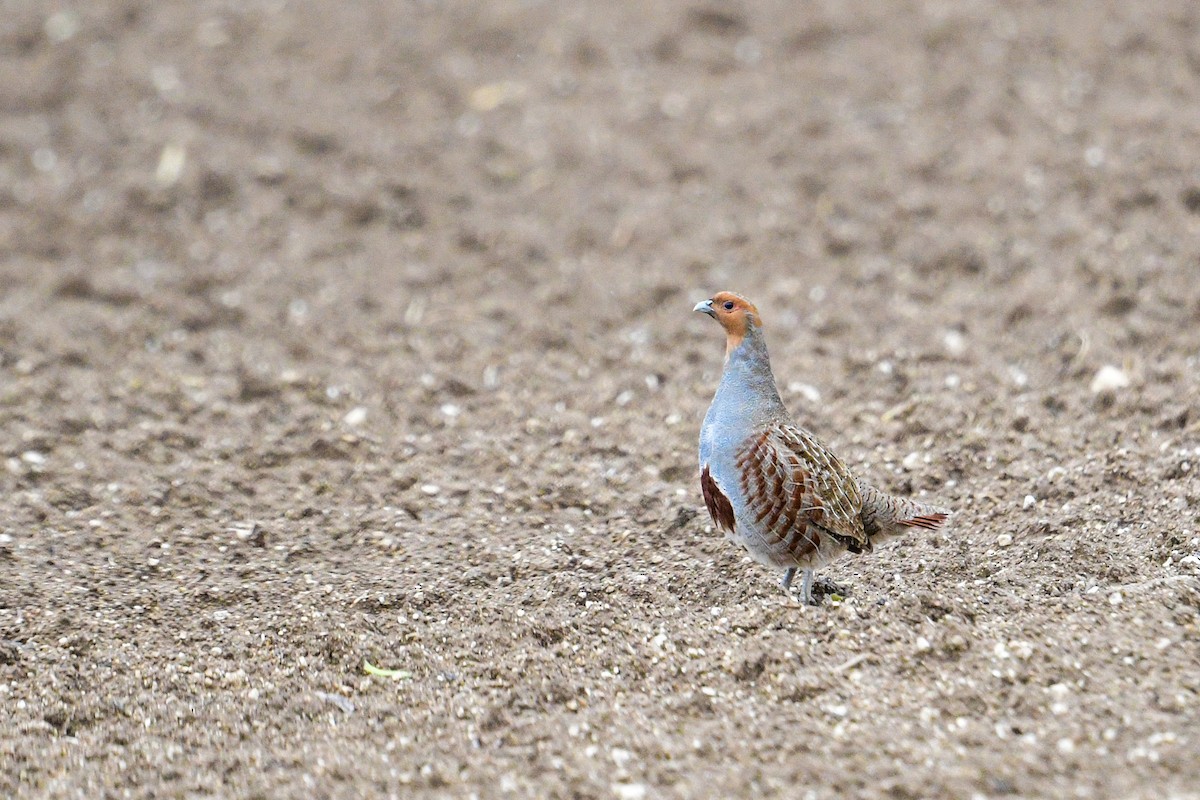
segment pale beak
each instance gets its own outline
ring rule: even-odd
[[[694,312],[700,312],[706,314],[711,317],[715,318],[716,314],[713,308],[713,301],[710,299],[697,303],[693,309]]]

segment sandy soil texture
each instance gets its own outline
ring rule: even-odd
[[[413,797],[1196,798],[1200,787],[1200,4],[1174,2],[431,2],[6,1],[0,8],[0,796],[33,797]],[[825,570],[853,594],[814,610],[787,606],[772,574],[726,544],[704,516],[695,467],[695,436],[721,370],[721,332],[691,306],[721,289],[741,290],[762,308],[780,388],[793,414],[881,487],[953,506],[955,526]]]

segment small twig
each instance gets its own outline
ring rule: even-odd
[[[860,653],[833,669],[834,674],[839,674],[847,671],[873,658],[873,654],[867,653]]]

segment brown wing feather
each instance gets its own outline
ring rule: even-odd
[[[808,432],[791,425],[777,424],[748,441],[737,461],[742,478],[742,486],[752,518],[765,531],[799,548],[814,546],[822,530],[863,545],[868,541],[861,517],[863,501],[859,487],[844,464]]]
[[[701,487],[705,503],[715,526],[719,529],[729,533],[733,532],[735,527],[734,512],[730,502],[720,489],[715,480],[711,476],[707,463],[701,472]]]

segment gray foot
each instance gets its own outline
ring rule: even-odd
[[[804,570],[802,573],[802,581],[800,595],[801,602],[806,605],[815,605],[812,595],[812,579],[813,575],[811,570]],[[781,583],[782,590],[790,596],[790,590],[797,568],[793,567],[785,570]]]
[[[781,581],[781,586],[785,593],[790,591],[790,589],[794,576],[797,570],[793,567],[785,570],[784,574]]]
[[[807,569],[802,572],[802,579],[801,600],[804,605],[812,606],[817,604],[814,599],[812,590],[813,586],[813,570]]]
[[[800,594],[800,600],[803,604],[812,606],[820,604],[818,599],[834,595],[845,597],[849,595],[849,590],[827,578],[814,579],[813,570],[803,570]],[[797,568],[793,567],[786,569],[781,581],[781,586],[785,593],[789,593]]]

